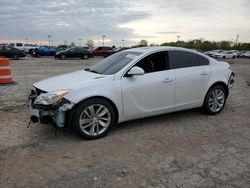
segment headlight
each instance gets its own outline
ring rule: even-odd
[[[36,104],[45,105],[50,105],[58,102],[63,99],[63,97],[67,95],[70,91],[71,90],[61,90],[59,91],[55,91],[47,93],[42,94],[37,97],[34,103]]]

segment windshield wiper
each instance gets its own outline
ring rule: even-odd
[[[91,68],[86,68],[85,71],[91,72],[99,74],[103,74],[96,71],[89,69]]]

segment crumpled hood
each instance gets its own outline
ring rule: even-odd
[[[58,90],[69,89],[77,89],[82,87],[86,84],[90,84],[93,82],[100,81],[98,80],[109,79],[111,80],[115,77],[111,75],[103,75],[90,72],[83,70],[79,70],[81,71],[78,71],[53,77],[40,81],[34,84],[34,88],[35,87],[44,91],[49,92]]]

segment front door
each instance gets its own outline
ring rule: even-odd
[[[159,52],[154,54],[153,54],[146,57],[134,65],[140,67],[145,71],[145,75],[140,75],[128,77],[125,75],[122,79],[122,87],[123,99],[124,115],[125,117],[140,116],[154,114],[158,113],[174,106],[175,80],[174,74],[174,70],[168,70],[168,61],[167,52]]]

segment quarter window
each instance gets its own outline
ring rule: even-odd
[[[190,67],[198,66],[209,65],[209,60],[197,54],[188,52],[180,51],[171,51],[170,54],[170,69],[174,69]]]

